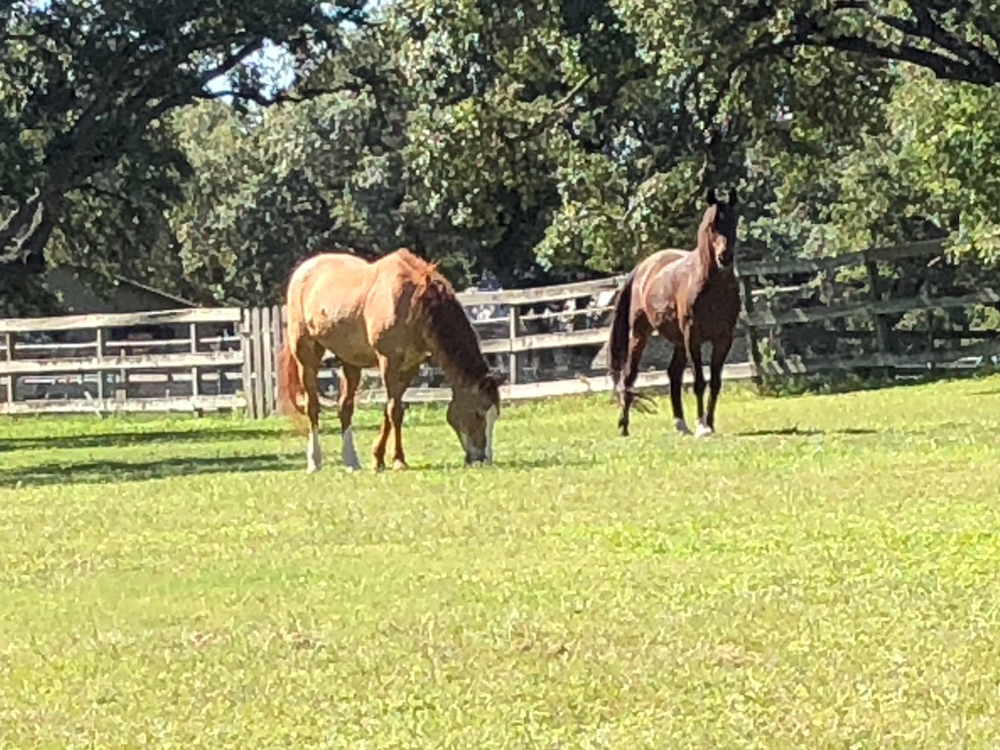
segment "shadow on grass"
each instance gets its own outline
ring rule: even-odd
[[[38,436],[15,438],[0,438],[0,452],[43,449],[116,448],[164,443],[169,444],[216,441],[252,440],[264,438],[278,438],[286,434],[278,430],[270,430],[257,428],[243,429],[228,429],[210,428],[201,430],[187,430],[132,432],[116,432],[59,436]]]
[[[292,453],[233,456],[180,457],[144,462],[108,461],[95,461],[75,463],[53,463],[37,466],[28,466],[0,472],[0,487],[60,485],[91,483],[112,483],[235,472],[285,471],[302,467],[299,452]]]
[[[796,427],[756,430],[736,432],[732,434],[737,437],[793,436],[814,436],[830,434],[835,435],[869,435],[876,434],[876,430],[869,428],[850,428],[826,430],[812,429],[802,429]]]
[[[178,457],[146,462],[109,461],[93,461],[74,463],[52,463],[0,471],[0,488],[29,487],[91,483],[112,483],[240,472],[293,471],[304,472],[305,464],[301,451],[292,452],[228,456]],[[458,463],[410,464],[407,474],[416,472],[518,470],[591,465],[593,460],[552,455],[520,459],[514,458],[498,461],[491,467],[468,467]],[[322,475],[333,475],[344,470],[338,458],[331,456],[323,468]],[[376,473],[371,465],[362,466],[362,472]]]

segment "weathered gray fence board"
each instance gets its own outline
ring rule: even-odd
[[[102,328],[195,323],[238,323],[242,312],[240,308],[191,308],[185,309],[133,313],[77,315],[54,317],[0,319],[0,333],[26,333],[44,331],[88,330]]]

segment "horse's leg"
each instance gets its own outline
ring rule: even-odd
[[[648,324],[640,319],[635,322],[629,342],[629,352],[626,362],[626,370],[622,375],[621,387],[622,409],[618,425],[622,436],[629,436],[630,408],[635,399],[633,388],[638,376],[642,356],[651,334]]]
[[[687,363],[687,359],[684,347],[680,345],[674,345],[672,357],[668,367],[668,372],[670,383],[670,394],[676,432],[690,436],[691,432],[686,424],[683,413],[682,392],[684,371]]]
[[[351,472],[361,469],[354,443],[352,423],[355,395],[360,382],[361,374],[361,368],[351,365],[343,365],[340,381],[339,408],[339,415],[342,433],[342,447],[341,454],[343,463]]]
[[[407,389],[419,371],[419,367],[401,371],[396,374],[394,393],[390,415],[393,431],[394,455],[393,470],[403,470],[408,469],[402,445],[402,423],[404,415],[404,404],[403,397]]]
[[[712,355],[710,366],[710,391],[707,410],[706,424],[709,432],[714,432],[715,426],[715,411],[722,384],[722,371],[733,341],[732,335],[728,335],[713,342]]]
[[[388,383],[385,387],[387,398],[380,429],[373,446],[374,467],[375,471],[381,471],[385,469],[385,457],[386,447],[391,429],[390,410],[392,401],[390,397]]]
[[[685,345],[694,376],[694,391],[696,398],[698,416],[695,436],[700,437],[712,433],[706,422],[704,398],[706,387],[703,369],[701,342],[693,340],[689,331],[685,337]]]
[[[310,425],[310,431],[307,447],[307,473],[314,473],[322,467],[323,459],[319,436],[319,418],[320,410],[318,376],[322,358],[323,349],[311,344],[300,343],[298,354],[300,362],[300,377],[306,396],[306,410]]]
[[[385,469],[385,455],[390,432],[394,435],[394,454],[393,469],[400,470],[407,468],[403,451],[401,430],[404,411],[403,395],[416,373],[416,370],[403,371],[399,369],[395,361],[387,357],[379,356],[379,363],[387,398],[382,427],[373,450],[377,470]]]

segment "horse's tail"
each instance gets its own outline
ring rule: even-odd
[[[608,344],[608,351],[609,371],[615,391],[619,391],[623,381],[623,371],[627,365],[631,322],[632,289],[636,275],[636,268],[628,274],[617,296]]]
[[[301,310],[296,291],[296,277],[293,270],[286,294],[286,306],[287,320],[284,339],[277,349],[276,356],[277,401],[278,413],[287,417],[291,417],[296,431],[304,434],[307,430],[306,410],[303,396],[305,391],[301,373],[301,364],[298,357],[301,331]]]
[[[288,416],[297,414],[304,415],[304,407],[300,402],[300,396],[303,390],[298,363],[293,353],[288,339],[286,338],[279,347],[277,353],[278,407],[281,414]]]

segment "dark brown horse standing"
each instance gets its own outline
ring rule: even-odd
[[[692,251],[669,249],[656,252],[639,263],[628,276],[617,298],[609,344],[610,373],[621,407],[619,426],[622,436],[628,435],[630,409],[636,397],[634,386],[643,352],[652,333],[656,331],[673,345],[673,355],[668,368],[671,400],[676,429],[683,434],[691,434],[684,419],[681,395],[685,367],[689,361],[693,370],[698,416],[696,436],[710,435],[714,430],[714,417],[721,384],[721,372],[731,347],[740,307],[740,292],[733,265],[737,240],[736,192],[731,190],[727,201],[720,201],[712,188],[706,195],[707,205],[697,235],[697,247]],[[710,390],[707,413],[704,406],[705,381],[702,367],[701,346],[711,341]]]
[[[279,392],[283,412],[308,416],[307,472],[317,471],[323,464],[318,432],[320,412],[318,374],[325,351],[333,353],[341,363],[339,414],[342,431],[342,461],[350,471],[360,468],[352,434],[353,403],[363,368],[379,367],[387,398],[382,426],[373,448],[376,470],[384,469],[388,438],[393,437],[393,469],[407,468],[402,443],[403,395],[425,361],[432,356],[443,369],[453,389],[446,417],[461,442],[467,464],[492,462],[494,424],[499,415],[502,377],[491,374],[481,351],[478,338],[449,282],[430,264],[403,248],[370,263],[349,253],[322,253],[305,260],[292,272],[286,292],[287,334],[278,356]]]

